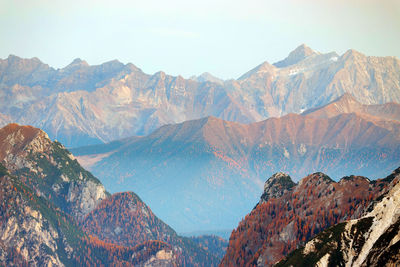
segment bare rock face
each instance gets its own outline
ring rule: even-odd
[[[0,161],[4,164],[6,168],[19,175],[25,181],[32,184],[37,193],[44,196],[58,204],[62,209],[71,214],[78,219],[80,219],[94,208],[100,201],[106,197],[106,192],[104,186],[94,177],[80,166],[73,156],[58,142],[52,142],[44,131],[30,126],[20,126],[16,124],[10,124],[0,130]]]
[[[175,262],[173,252],[172,250],[168,251],[164,250],[160,250],[146,262],[142,265],[145,267],[173,267]]]
[[[264,191],[261,197],[261,203],[266,202],[271,198],[279,198],[293,187],[296,185],[291,179],[290,176],[284,173],[280,172],[278,172],[272,176],[265,182],[264,187]]]
[[[71,212],[78,218],[82,218],[91,211],[99,204],[101,200],[106,198],[106,194],[104,186],[99,186],[99,184],[89,180],[86,181],[80,181],[72,183],[69,188],[68,195],[68,202],[76,204],[72,206]]]
[[[11,248],[15,251],[14,258],[18,256],[24,259],[26,263],[32,266],[64,266],[57,254],[59,249],[64,249],[59,247],[57,240],[63,238],[60,234],[48,220],[44,218],[41,211],[32,208],[27,200],[19,190],[14,185],[11,177],[1,175],[0,186],[0,199],[3,204],[0,209],[2,220],[0,224],[0,242],[4,248]],[[69,247],[68,243],[65,243],[65,249]],[[1,262],[7,262],[5,257]],[[11,263],[13,259],[8,259]]]

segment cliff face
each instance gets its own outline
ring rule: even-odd
[[[400,188],[400,169],[398,169],[392,174],[391,189],[379,197],[369,208],[361,218],[347,221],[336,225],[324,231],[305,244],[303,248],[296,250],[287,257],[276,266],[302,266],[306,265],[325,266],[396,266],[400,264]]]
[[[279,172],[266,181],[265,190],[258,205],[252,210],[232,233],[226,255],[222,261],[220,266],[271,266],[281,259],[287,254],[326,228],[344,220],[361,217],[364,211],[375,198],[386,192],[392,187],[389,179],[383,179],[375,181],[371,181],[364,177],[358,176],[343,177],[339,182],[335,182],[323,173],[314,173],[302,179],[298,184],[294,184],[288,175]]]
[[[37,193],[44,196],[68,213],[72,215],[79,220],[96,206],[100,201],[106,197],[106,192],[104,186],[94,177],[88,172],[82,168],[74,158],[60,143],[51,141],[45,132],[39,129],[28,126],[20,126],[16,124],[10,124],[0,130],[0,160],[11,173],[17,175],[26,183],[36,190]]]
[[[271,198],[279,198],[283,195],[289,191],[296,185],[292,180],[290,176],[284,173],[280,172],[273,175],[265,182],[264,187],[264,191],[261,197],[260,203],[264,203],[266,202]]]
[[[58,232],[40,212],[32,208],[29,204],[29,200],[16,187],[12,178],[7,175],[0,178],[0,198],[2,205],[0,211],[1,215],[0,240],[3,246],[7,248],[13,248],[17,255],[25,259],[26,263],[33,265],[58,266],[64,266],[57,254],[59,248],[58,239],[61,238]],[[6,257],[8,253],[5,253],[3,263],[6,262]],[[12,262],[13,259],[8,258],[7,262]]]

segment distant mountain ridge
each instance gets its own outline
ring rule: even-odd
[[[368,115],[387,120],[388,119],[398,121],[400,121],[400,104],[392,102],[387,103],[379,105],[366,105],[361,103],[355,99],[355,97],[348,93],[345,94],[331,102],[321,107],[317,107],[306,111],[301,114],[306,115],[313,117],[322,118],[328,118],[336,116],[343,113],[355,113]]]
[[[236,80],[223,81],[206,73],[188,80],[180,76],[174,77],[161,72],[150,75],[144,73],[132,64],[123,64],[117,61],[112,61],[92,67],[78,58],[65,68],[53,69],[36,58],[26,60],[12,55],[0,62],[0,123],[16,122],[43,128],[51,138],[59,140],[68,147],[107,142],[134,135],[147,135],[162,125],[213,116],[226,120],[244,123],[254,122],[291,113],[300,113],[304,110],[327,104],[347,92],[351,94],[363,104],[381,104],[389,102],[400,102],[400,60],[393,57],[369,57],[351,49],[341,56],[333,52],[325,54],[314,51],[305,45],[301,45],[292,52],[282,61],[272,64],[265,62]]]

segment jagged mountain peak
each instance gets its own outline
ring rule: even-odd
[[[346,60],[347,59],[358,59],[365,58],[366,56],[360,52],[354,49],[348,49],[341,57],[341,58]]]
[[[8,62],[16,63],[17,62],[32,62],[37,63],[44,64],[40,59],[36,57],[30,58],[22,58],[18,56],[11,54],[10,54],[7,59]]]
[[[75,70],[91,66],[88,63],[80,58],[76,58],[69,64],[64,68],[60,70],[64,71],[75,71]]]
[[[305,44],[301,44],[289,54],[288,58],[297,58],[302,57],[304,58],[316,53],[318,52],[316,52]]]
[[[36,57],[30,58],[22,58],[15,55],[10,54],[5,60],[0,59],[0,82],[6,83],[10,86],[14,85],[15,83],[14,79],[16,79],[18,84],[23,84],[22,80],[30,78],[31,79],[35,79],[31,75],[36,72],[51,72],[55,70],[46,64]]]
[[[302,44],[299,46],[288,55],[284,60],[274,63],[273,65],[279,68],[283,68],[297,63],[312,55],[317,54],[319,53],[313,50],[309,47],[304,44]]]
[[[86,65],[87,67],[88,63],[80,58],[76,58],[68,65]]]
[[[254,75],[262,74],[267,73],[274,73],[274,72],[276,68],[275,66],[266,61],[264,61],[264,62],[257,66],[251,70],[247,72],[237,79],[240,80],[244,80],[253,76]]]
[[[115,68],[121,68],[125,65],[123,63],[116,59],[112,60],[106,62],[100,65],[104,68],[104,67],[112,69]]]
[[[314,187],[322,183],[330,184],[331,183],[335,183],[329,176],[321,172],[317,172],[312,174],[311,174],[300,180],[299,184],[298,184],[300,189],[301,186],[303,186],[310,187],[308,186]]]
[[[82,168],[70,152],[65,149],[60,143],[51,141],[45,132],[37,128],[30,126],[21,126],[17,124],[9,124],[0,130],[0,160],[5,167],[9,170],[15,172],[24,177],[31,184],[36,186],[36,190],[41,195],[45,195],[59,203],[63,203],[62,208],[70,213],[80,219],[87,213],[96,206],[98,202],[106,196],[106,192],[104,186],[91,174]]]
[[[45,132],[37,128],[30,126],[22,126],[16,123],[12,123],[7,125],[0,130],[0,160],[2,160],[10,154],[14,155],[20,153],[24,150],[28,150],[34,152],[43,151],[44,149],[51,141],[48,136]]]
[[[369,184],[370,180],[367,177],[354,175],[349,175],[351,176],[345,176],[340,179],[339,183],[348,182],[348,181],[353,182],[368,182]]]
[[[198,76],[194,76],[190,77],[190,79],[198,82],[211,82],[219,84],[223,84],[224,82],[223,80],[215,76],[208,72],[205,72]]]
[[[25,138],[30,138],[34,137],[34,135],[41,131],[40,129],[32,126],[26,125],[20,125],[17,123],[11,123],[5,126],[1,129],[0,130],[4,134],[8,134],[14,132],[21,131]]]
[[[277,198],[281,197],[284,193],[291,189],[296,185],[288,174],[281,172],[279,172],[274,174],[265,182],[264,187],[264,191],[261,197],[261,203],[264,202],[268,201],[268,199],[273,198]]]

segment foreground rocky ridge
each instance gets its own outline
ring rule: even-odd
[[[324,231],[305,244],[305,246],[293,252],[276,266],[309,266],[313,265],[318,266],[398,266],[400,263],[400,218],[400,168],[393,172],[392,177],[392,186],[391,190],[383,194],[372,204],[361,218],[347,221],[336,225]]]
[[[328,227],[345,220],[359,218],[363,215],[365,209],[371,205],[376,198],[386,193],[394,186],[393,177],[371,181],[365,177],[357,176],[344,177],[339,182],[335,182],[323,173],[314,173],[302,179],[298,184],[294,185],[289,176],[280,173],[267,180],[265,190],[258,205],[252,210],[232,233],[229,242],[227,252],[220,266],[271,266],[279,261],[287,254],[312,237]]]
[[[0,160],[8,170],[10,170],[12,175],[16,175],[37,192],[37,194],[42,195],[49,199],[56,204],[66,212],[72,215],[79,220],[96,206],[107,194],[104,187],[98,179],[82,168],[70,152],[68,152],[59,142],[52,142],[44,131],[30,126],[22,126],[15,124],[10,124],[0,130]]]
[[[83,232],[71,216],[67,215],[56,206],[43,197],[39,196],[18,178],[9,174],[0,163],[0,168],[5,171],[0,174],[0,199],[2,200],[0,208],[1,219],[0,224],[0,264],[7,266],[99,266],[103,265],[124,266],[144,266],[150,262],[167,266],[176,266],[179,258],[173,254],[171,246],[164,242],[150,240],[132,247],[124,247],[102,241]]]
[[[180,76],[174,77],[160,71],[152,75],[145,74],[136,66],[113,61],[92,67],[78,58],[63,69],[53,69],[36,58],[24,59],[12,56],[0,61],[0,123],[17,122],[43,128],[51,137],[59,140],[68,147],[105,142],[134,135],[146,135],[162,125],[213,116],[226,120],[247,123],[284,115],[292,112],[299,113],[305,110],[326,104],[347,92],[355,96],[357,100],[364,104],[381,104],[389,102],[400,102],[400,61],[394,57],[369,57],[351,49],[339,57],[335,52],[325,54],[319,53],[304,45],[296,49],[284,60],[275,64],[263,63],[246,73],[236,80],[222,81],[208,74],[188,80]]]
[[[133,193],[121,193],[110,196],[99,181],[88,172],[83,169],[70,153],[59,142],[52,142],[44,132],[34,127],[12,124],[0,129],[0,215],[0,263],[9,266],[97,266],[101,265],[126,266],[202,266],[207,265],[216,266],[220,259],[190,239],[178,236],[170,227],[156,217],[148,207]],[[115,235],[101,235],[111,232]],[[128,237],[125,243],[122,237]],[[135,235],[128,235],[133,231]]]

